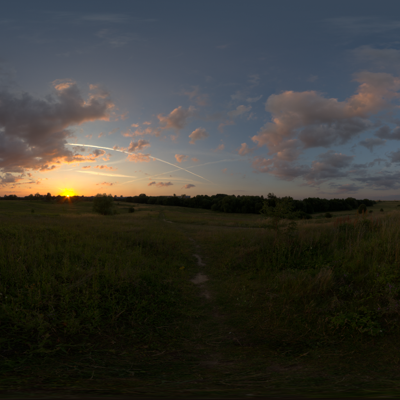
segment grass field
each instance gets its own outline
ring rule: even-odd
[[[315,214],[311,220],[298,221],[296,226],[284,220],[278,232],[266,228],[268,221],[257,215],[225,214],[202,210],[150,205],[135,205],[135,213],[129,213],[130,204],[117,203],[118,214],[110,216],[94,215],[91,202],[55,204],[25,201],[0,201],[0,394],[4,397],[38,394],[51,397],[71,394],[94,395],[137,395],[183,397],[234,397],[247,395],[345,397],[398,397],[400,393],[400,351],[397,343],[400,331],[400,202],[381,202],[370,208],[373,212],[362,216],[352,212],[333,213],[333,219]],[[200,272],[209,279],[198,285],[190,281]]]

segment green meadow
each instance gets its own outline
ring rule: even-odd
[[[116,202],[117,214],[108,216],[94,214],[91,202],[55,204],[38,201],[0,201],[0,393],[3,398],[31,396],[51,397],[73,395],[91,396],[122,395],[180,397],[300,396],[307,397],[398,397],[400,393],[400,229],[400,202],[378,202],[362,216],[353,211],[332,213],[332,219],[316,213],[312,219],[294,222],[282,220],[278,230],[271,229],[268,219],[252,214],[227,214],[204,210],[133,203],[135,212],[129,212],[130,203]]]

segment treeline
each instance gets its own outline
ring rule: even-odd
[[[215,211],[230,213],[251,213],[258,214],[266,202],[269,207],[274,207],[280,198],[270,193],[265,199],[264,196],[247,196],[219,194],[211,196],[203,195],[198,195],[190,198],[186,196],[166,196],[150,197],[144,194],[137,196],[123,198],[124,200],[131,203],[148,204],[153,204],[169,206],[177,206],[195,208],[209,209]],[[290,197],[284,197],[280,199],[290,199],[292,206],[292,211],[300,218],[307,218],[310,214],[327,212],[353,210],[364,204],[368,207],[373,206],[377,202],[369,199],[358,200],[350,197],[343,199],[331,199],[309,198],[302,200],[295,200]]]
[[[65,202],[66,198],[66,196],[60,196],[62,195],[54,196],[53,196],[49,193],[45,194],[47,195],[42,195],[38,193],[34,194],[36,195],[31,194],[27,196],[23,197],[18,197],[14,194],[10,195],[5,195],[2,197],[0,197],[0,200],[24,200],[37,201],[56,202],[61,203]],[[81,201],[83,197],[79,196],[68,196],[68,202],[72,202]],[[92,200],[90,197],[88,200]]]

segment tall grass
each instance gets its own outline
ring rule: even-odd
[[[400,302],[400,212],[392,212],[378,217],[362,216],[351,218],[333,219],[328,223],[321,224],[305,222],[298,225],[298,229],[285,231],[284,223],[278,235],[270,230],[259,229],[245,232],[239,229],[220,231],[212,230],[200,232],[197,236],[214,256],[210,271],[215,277],[214,283],[220,303],[232,317],[231,322],[238,327],[247,338],[255,343],[269,343],[274,348],[290,344],[302,351],[316,343],[335,344],[342,340],[362,341],[372,338],[384,338],[399,332]]]
[[[0,352],[51,352],[66,348],[87,341],[98,341],[106,335],[124,333],[129,339],[149,342],[150,338],[164,334],[166,329],[159,329],[182,319],[190,285],[181,268],[192,261],[182,247],[184,239],[180,234],[156,220],[143,220],[135,214],[106,217],[80,216],[80,218],[60,217],[55,218],[30,216],[15,217],[7,221],[4,217],[0,230]]]

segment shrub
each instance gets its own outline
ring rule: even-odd
[[[332,218],[332,214],[328,212],[326,213],[325,214],[325,218]]]
[[[365,204],[361,204],[358,208],[358,214],[362,214],[367,212],[367,208]]]
[[[113,195],[101,194],[97,194],[94,199],[93,202],[93,211],[99,213],[103,215],[111,215],[116,213],[116,211],[114,205],[114,200],[112,196]]]
[[[134,207],[131,207],[128,209],[129,213],[133,213],[135,211]]]
[[[384,211],[381,207],[380,212],[384,212]]]
[[[369,213],[373,213],[373,210],[369,210]]]

